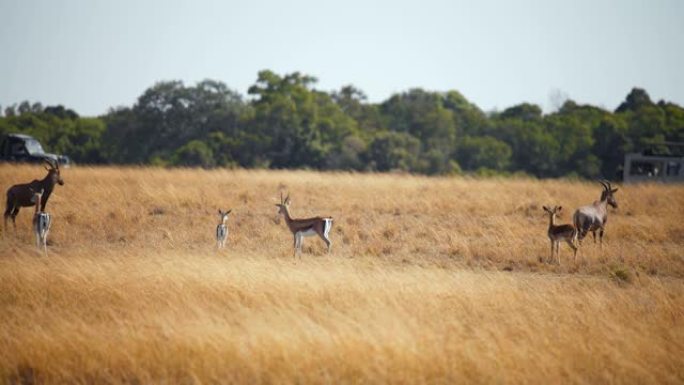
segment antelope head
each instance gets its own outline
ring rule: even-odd
[[[560,214],[562,210],[562,206],[557,206],[551,207],[543,206],[544,211],[546,211],[549,215],[553,216],[554,215],[560,215]]]
[[[280,198],[280,203],[276,204],[277,210],[276,216],[275,216],[274,220],[276,224],[280,224],[280,217],[286,215],[287,209],[290,203],[289,192],[285,199],[283,199],[282,193],[281,191]]]
[[[599,183],[601,183],[604,188],[604,190],[601,195],[601,201],[602,201],[606,200],[608,205],[609,205],[616,209],[618,208],[618,204],[615,198],[614,197],[614,193],[618,191],[618,189],[617,188],[613,189],[609,181],[599,181]]]
[[[220,223],[225,223],[228,219],[229,214],[232,212],[232,208],[227,211],[225,211],[225,212],[220,209],[218,210],[218,214],[220,218]]]
[[[64,182],[60,174],[59,164],[55,161],[45,160],[45,168],[48,172],[48,177],[50,181],[54,184],[64,185]]]

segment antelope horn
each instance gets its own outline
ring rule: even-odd
[[[603,185],[601,186],[603,186],[605,190],[609,190],[610,189],[608,185],[606,185],[606,183],[602,180],[598,180],[599,183]]]
[[[612,188],[612,187],[611,183],[607,180],[604,179],[604,181],[606,184],[608,189],[611,190]]]
[[[282,190],[280,193],[280,203],[282,204],[284,203],[282,194]]]

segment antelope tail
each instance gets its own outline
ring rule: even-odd
[[[333,218],[329,217],[331,218],[324,218],[325,223],[324,224],[324,236],[327,238],[332,226],[333,220]]]

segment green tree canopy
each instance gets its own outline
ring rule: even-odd
[[[81,117],[74,111],[61,105],[44,107],[41,103],[25,101],[5,106],[4,116],[0,117],[0,134],[18,132],[33,135],[50,151],[66,154],[81,163],[150,164],[209,167],[222,166],[331,169],[381,171],[399,170],[429,174],[440,174],[458,171],[494,173],[520,171],[541,177],[580,176],[589,178],[602,177],[613,179],[620,177],[625,155],[630,152],[647,151],[667,155],[673,152],[669,142],[684,142],[684,109],[677,104],[660,100],[656,104],[644,89],[633,88],[614,112],[566,99],[557,111],[546,114],[535,104],[523,103],[512,106],[499,113],[485,113],[456,90],[437,92],[416,88],[390,95],[385,101],[370,102],[363,91],[350,84],[330,93],[316,88],[317,78],[298,72],[280,74],[266,70],[259,72],[245,99],[220,81],[205,80],[192,85],[173,80],[156,83],[142,93],[134,105],[114,108],[101,117]]]

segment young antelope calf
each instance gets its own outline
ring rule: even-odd
[[[229,214],[231,213],[232,209],[224,212],[219,208],[218,212],[220,219],[220,221],[216,228],[216,232],[217,248],[220,249],[225,247],[225,242],[227,238],[228,234],[227,222]]]
[[[555,206],[551,209],[543,205],[543,209],[549,214],[549,225],[547,233],[551,243],[551,253],[549,261],[553,261],[554,251],[558,256],[558,262],[560,266],[560,253],[559,249],[560,241],[566,241],[573,250],[574,252],[574,257],[573,262],[575,262],[578,248],[575,244],[577,240],[578,233],[575,227],[570,224],[566,224],[556,225],[555,222],[556,216],[562,211],[562,206]]]
[[[51,222],[50,214],[41,210],[41,201],[44,191],[42,189],[38,192],[33,191],[32,201],[35,203],[35,210],[33,218],[33,231],[36,237],[36,245],[38,249],[42,248],[47,256],[47,236],[50,228]]]

